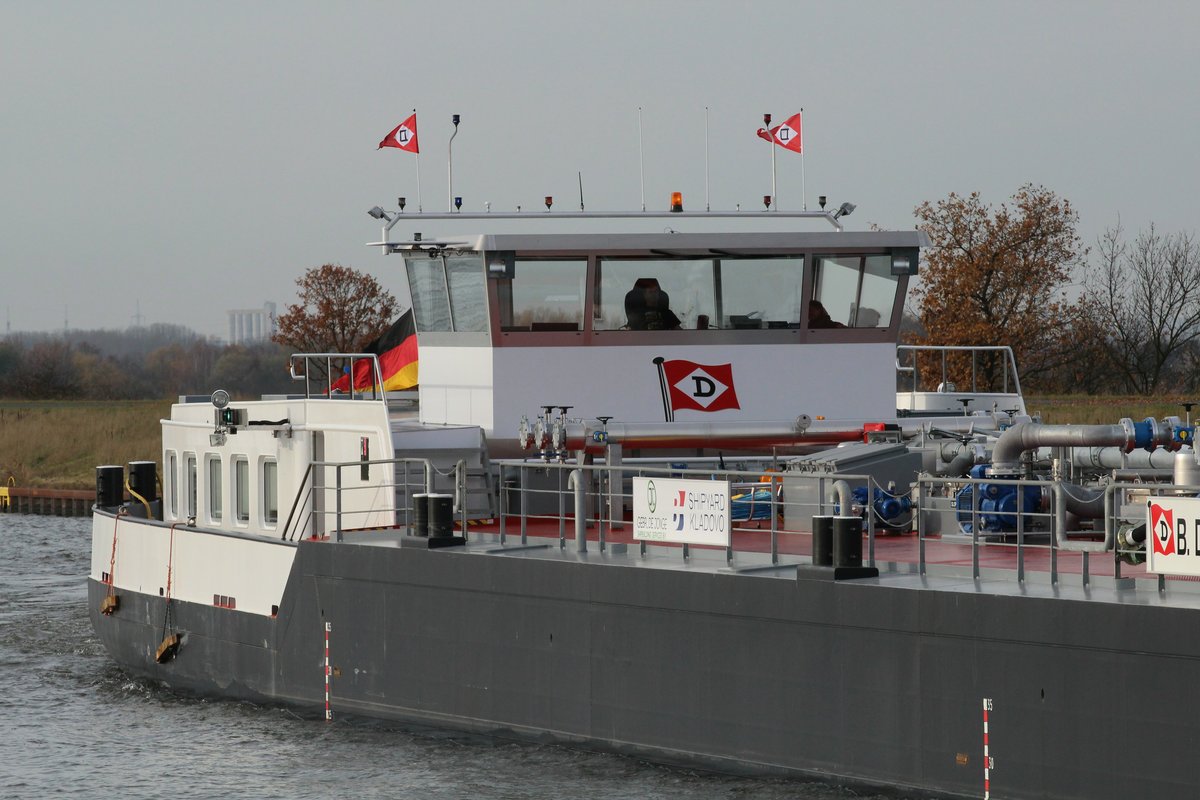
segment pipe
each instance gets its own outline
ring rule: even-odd
[[[847,481],[839,479],[834,482],[831,487],[830,494],[832,500],[832,495],[836,494],[838,503],[839,515],[845,517],[851,516],[852,502],[852,489]]]
[[[1102,517],[1104,513],[1104,489],[1094,489],[1064,482],[1059,484],[1062,489],[1062,494],[1066,510],[1082,519],[1097,519]]]
[[[816,423],[802,430],[793,421],[733,422],[718,423],[676,422],[617,423],[610,421],[604,428],[595,423],[568,422],[565,433],[565,449],[572,451],[604,452],[606,444],[593,441],[593,432],[605,431],[608,443],[619,444],[628,449],[723,447],[730,448],[758,448],[776,446],[835,444],[863,440],[862,422]]]
[[[942,445],[939,452],[941,459],[945,462],[945,466],[940,470],[938,474],[957,477],[965,476],[975,461],[975,455],[971,445],[957,442],[949,442]]]
[[[583,470],[578,468],[571,471],[568,478],[568,489],[572,489],[574,494],[575,530],[576,552],[587,553],[585,499],[584,495],[585,485]]]
[[[1070,451],[1070,459],[1072,464],[1077,467],[1103,469],[1163,469],[1172,470],[1175,464],[1174,454],[1165,450],[1156,450],[1152,452],[1141,450],[1125,453],[1118,447],[1073,447]]]
[[[1173,430],[1171,425],[1163,425],[1149,418],[1139,424],[1125,417],[1117,425],[1044,425],[1036,423],[1018,423],[1001,434],[994,449],[992,473],[998,475],[1019,473],[1021,456],[1027,451],[1041,447],[1118,446],[1128,453],[1140,446],[1152,451],[1157,446],[1168,446],[1172,443]]]
[[[796,420],[734,421],[719,423],[685,422],[608,422],[605,427],[595,422],[567,422],[565,433],[565,449],[572,451],[603,452],[606,444],[594,440],[593,433],[603,432],[607,442],[618,443],[630,449],[727,447],[748,449],[781,446],[834,445],[844,442],[861,442],[864,435],[862,420],[828,420],[812,421],[803,416]],[[873,420],[890,422],[899,425],[903,438],[911,438],[931,430],[931,425],[939,430],[957,433],[997,430],[999,422],[993,415],[920,419]]]

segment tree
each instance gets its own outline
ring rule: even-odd
[[[1064,290],[1084,252],[1076,230],[1078,216],[1069,202],[1044,187],[1026,184],[1013,195],[1011,202],[994,209],[985,204],[977,191],[966,197],[953,193],[935,204],[927,201],[913,211],[934,246],[926,251],[921,285],[915,292],[918,314],[927,333],[921,343],[937,345],[1009,344],[1024,376],[1033,379],[1044,376],[1069,359],[1082,315],[1082,306],[1067,301]],[[981,380],[994,386],[1003,368],[1000,358],[981,357],[977,363]]]
[[[1171,367],[1194,352],[1193,344],[1200,338],[1200,248],[1192,235],[1181,233],[1162,236],[1153,224],[1128,245],[1119,223],[1100,238],[1097,245],[1098,263],[1088,276],[1088,287],[1095,297],[1098,316],[1097,327],[1107,331],[1102,341],[1112,367],[1119,373],[1130,390],[1146,395],[1154,393],[1163,383],[1178,380]]]
[[[326,264],[318,268],[309,269],[296,283],[300,288],[299,303],[288,306],[287,311],[278,318],[274,341],[302,352],[358,352],[363,345],[383,332],[396,316],[396,301],[373,277],[349,268],[334,264]]]

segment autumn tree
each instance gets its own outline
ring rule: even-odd
[[[1071,356],[1073,343],[1080,335],[1081,307],[1067,299],[1064,291],[1085,251],[1076,232],[1078,216],[1068,201],[1043,187],[1026,183],[1008,201],[995,209],[984,203],[978,191],[965,197],[954,193],[935,203],[925,202],[914,210],[920,228],[928,234],[933,246],[926,250],[921,285],[914,291],[918,315],[926,332],[920,343],[935,345],[971,345],[1006,344],[1012,347],[1023,376],[1034,380],[1048,375]],[[995,387],[1004,365],[999,357],[980,357],[977,362],[981,382]]]
[[[363,345],[386,329],[396,315],[396,301],[372,276],[335,264],[327,264],[309,270],[296,282],[299,287],[299,302],[288,306],[286,312],[277,318],[277,332],[273,337],[274,341],[302,352],[358,352]]]
[[[1119,223],[1100,237],[1097,246],[1097,261],[1088,276],[1087,285],[1096,302],[1095,327],[1105,332],[1101,340],[1111,366],[1121,377],[1127,389],[1143,394],[1151,394],[1168,384],[1176,384],[1173,388],[1192,388],[1180,385],[1191,363],[1178,370],[1179,362],[1191,362],[1200,336],[1200,247],[1193,236],[1185,233],[1162,235],[1152,224],[1129,244]]]

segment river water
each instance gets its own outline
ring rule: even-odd
[[[109,658],[91,629],[85,605],[91,520],[0,514],[0,729],[5,740],[0,755],[0,796],[7,798],[217,798],[612,798],[818,800],[884,800],[884,796],[819,783],[713,775],[652,765],[630,758],[553,746],[525,744],[360,721],[303,718],[284,708],[180,695],[124,674]]]

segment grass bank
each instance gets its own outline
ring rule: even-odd
[[[1026,408],[1031,413],[1040,415],[1045,424],[1112,424],[1125,417],[1139,421],[1148,417],[1159,419],[1168,416],[1186,417],[1182,403],[1196,401],[1194,397],[1188,396],[1148,398],[1139,396],[1089,395],[1026,395]],[[1200,406],[1194,410],[1193,420],[1200,411]]]
[[[97,464],[124,464],[136,460],[160,460],[161,450],[159,420],[169,415],[170,401],[74,402],[32,402],[0,401],[0,483],[12,476],[19,486],[94,489]],[[1027,408],[1048,423],[1110,424],[1125,416],[1139,421],[1149,416],[1185,415],[1180,403],[1189,398],[1150,399],[1132,396],[1028,395]]]
[[[11,475],[19,486],[86,489],[95,487],[95,466],[105,464],[124,464],[136,460],[161,460],[160,420],[169,415],[171,401],[69,402],[34,402],[0,401],[0,482],[6,482]]]

